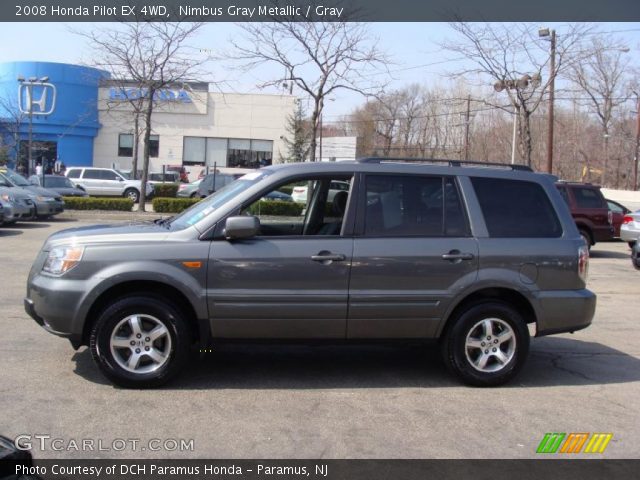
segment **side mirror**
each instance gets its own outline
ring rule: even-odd
[[[256,236],[260,230],[260,222],[258,218],[254,216],[236,216],[234,217],[230,217],[226,219],[224,231],[224,235],[227,240],[242,239],[250,238]]]

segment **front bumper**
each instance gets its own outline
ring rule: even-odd
[[[74,347],[78,348],[82,343],[83,326],[81,322],[77,322],[79,307],[84,297],[86,285],[83,280],[72,280],[36,274],[29,279],[27,290],[27,296],[24,300],[24,306],[26,313],[48,332],[69,339]]]
[[[32,205],[25,205],[21,203],[11,203],[11,208],[4,208],[5,214],[4,222],[14,222],[19,220],[32,219],[35,215],[35,207]]]
[[[539,292],[537,296],[538,305],[541,311],[539,317],[536,336],[540,336],[577,331],[588,327],[591,323],[595,314],[596,302],[596,294],[584,288],[583,290],[552,291]]]
[[[40,216],[44,216],[55,215],[63,212],[64,208],[64,203],[55,201],[50,202],[44,201],[35,201],[36,211],[36,215]]]

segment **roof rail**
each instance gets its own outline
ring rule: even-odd
[[[492,162],[486,162],[462,160],[453,160],[437,159],[423,158],[401,157],[367,157],[355,160],[360,163],[376,163],[397,162],[416,163],[439,164],[446,164],[453,167],[461,167],[466,165],[480,167],[496,167],[507,168],[516,171],[523,171],[532,172],[533,170],[529,167],[525,165],[511,164],[507,164]]]

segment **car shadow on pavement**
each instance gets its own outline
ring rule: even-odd
[[[225,389],[342,389],[365,388],[427,388],[458,387],[462,385],[446,370],[435,344],[424,346],[392,345],[388,346],[368,345],[333,346],[275,345],[222,345],[205,354],[200,361],[194,360],[182,374],[162,388],[184,390]],[[546,338],[532,340],[531,355],[521,374],[512,382],[502,388],[519,388],[627,383],[640,380],[640,359],[598,343],[562,337]],[[108,384],[92,361],[89,349],[75,353],[76,373],[90,381],[101,384]]]
[[[53,217],[45,220],[46,222],[55,224],[58,223],[67,223],[76,222],[79,221],[75,218],[67,218],[69,217],[61,218],[57,217]],[[37,220],[35,221],[39,221],[41,220]]]
[[[545,337],[533,341],[528,364],[515,382],[530,387],[629,383],[640,381],[640,359],[597,342],[590,342],[564,337]]]
[[[3,226],[3,228],[7,228],[6,227],[14,229],[18,228],[21,229],[27,229],[27,230],[31,229],[48,228],[50,225],[47,223],[42,223],[33,221],[25,222],[20,221],[14,224],[6,226]]]
[[[19,235],[23,233],[21,230],[7,229],[4,227],[0,227],[0,237],[10,236],[14,236]]]
[[[601,259],[599,258],[608,259],[630,259],[631,255],[631,250],[629,249],[628,253],[602,250],[596,251],[598,250],[591,250],[588,255],[593,259]]]

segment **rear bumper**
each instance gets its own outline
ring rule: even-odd
[[[596,303],[596,295],[588,289],[581,290],[557,291],[549,291],[539,292],[537,298],[541,313],[538,323],[536,336],[542,336],[561,333],[577,331],[588,327],[592,322],[595,313]]]
[[[640,236],[640,230],[625,228],[624,224],[621,228],[620,233],[620,237],[623,241],[628,242],[633,242],[637,241],[639,236]]]

